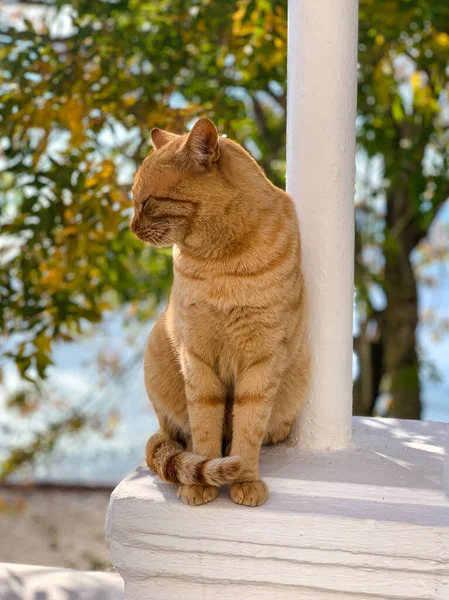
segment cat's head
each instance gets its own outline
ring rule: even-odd
[[[173,134],[160,129],[153,129],[151,134],[154,151],[144,159],[134,178],[133,193],[134,214],[131,224],[132,231],[138,238],[155,246],[168,246],[182,243],[187,235],[191,235],[197,222],[207,222],[207,218],[220,218],[220,197],[226,193],[226,179],[220,171],[218,164],[220,153],[220,139],[215,125],[207,119],[201,118],[194,126],[189,134],[183,135]]]

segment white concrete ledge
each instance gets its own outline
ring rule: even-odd
[[[122,578],[116,574],[96,572],[87,572],[49,567],[45,567],[7,563],[0,563],[0,600],[123,600],[124,596]],[[7,542],[1,540],[1,545]]]
[[[261,508],[248,508],[233,504],[224,488],[216,501],[202,507],[187,507],[176,497],[176,487],[162,482],[141,466],[120,484],[112,494],[107,521],[107,531],[113,564],[125,579],[126,599],[131,600],[191,600],[215,598],[222,600],[248,599],[353,600],[383,599],[449,600],[449,500],[443,489],[443,464],[448,426],[439,423],[365,419],[354,419],[354,441],[352,449],[335,452],[305,452],[296,448],[276,447],[264,449],[261,471],[271,490],[270,499]]]

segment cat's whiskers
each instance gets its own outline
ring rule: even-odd
[[[156,235],[158,238],[158,244],[161,244],[169,246],[176,243],[176,233],[179,228],[177,224],[172,224],[165,222],[156,222],[144,232],[148,234],[148,241],[152,241],[151,239]],[[169,228],[167,232],[167,227]]]

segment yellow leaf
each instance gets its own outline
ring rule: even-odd
[[[375,38],[375,41],[376,45],[381,46],[385,43],[385,37],[381,34],[377,34]]]
[[[421,85],[421,75],[419,72],[415,72],[411,75],[410,79],[410,83],[413,89],[414,90],[418,89]]]
[[[110,177],[113,174],[114,170],[114,164],[113,162],[109,160],[105,160],[102,164],[101,175],[102,178],[106,179]]]
[[[285,44],[283,40],[277,37],[274,39],[274,43],[275,47],[279,49],[284,48]]]
[[[246,13],[247,7],[247,3],[241,3],[240,6],[234,14],[233,13],[232,19],[235,21],[240,21],[242,20]]]
[[[254,33],[254,25],[250,23],[248,24],[234,24],[233,30],[233,34],[237,36],[246,37],[244,36],[249,36]]]
[[[449,35],[445,32],[441,32],[436,35],[435,38],[437,44],[443,47],[449,47]]]
[[[98,176],[94,176],[89,178],[88,178],[85,183],[85,187],[88,188],[94,187],[98,182],[99,181]]]
[[[69,235],[76,235],[78,232],[78,228],[75,226],[71,226],[69,227],[65,227],[64,230],[64,234],[68,236]]]
[[[130,106],[134,105],[137,101],[137,99],[135,96],[131,95],[126,95],[128,96],[123,96],[123,102],[125,106]]]
[[[48,284],[57,285],[61,283],[62,279],[62,275],[60,271],[54,268],[52,268],[43,276],[42,280],[43,282]]]
[[[72,98],[73,99],[69,99],[65,106],[66,118],[68,125],[73,135],[77,135],[81,127],[81,122],[83,114],[82,106],[77,100]]]
[[[34,342],[37,347],[43,352],[49,352],[50,350],[50,340],[44,335],[39,335],[35,340]]]

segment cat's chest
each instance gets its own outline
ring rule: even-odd
[[[284,336],[287,321],[284,308],[286,298],[290,293],[291,280],[270,269],[255,276],[239,276],[216,269],[212,270],[200,269],[191,261],[175,260],[174,279],[172,294],[177,329],[182,343],[209,358],[209,362],[215,364],[220,361],[228,363],[245,361],[246,357],[253,357],[260,352],[267,352],[267,348],[274,348]]]
[[[229,308],[222,309],[200,302],[192,301],[182,306],[178,306],[176,322],[182,344],[204,357],[208,357],[208,362],[212,364],[221,365],[220,371],[229,372],[231,365],[235,366],[248,358],[267,352],[267,348],[273,349],[280,341],[284,335],[284,321],[279,311],[274,308],[267,309],[256,305],[235,305]]]
[[[234,323],[236,315],[233,311],[237,310],[241,307],[256,307],[271,306],[282,300],[283,291],[287,283],[286,278],[276,277],[272,274],[263,275],[253,278],[249,277],[235,276],[231,274],[212,274],[204,273],[194,275],[176,268],[172,290],[183,310],[188,311],[193,304],[196,308],[194,312],[205,312],[209,318],[217,319],[226,324]],[[258,315],[248,313],[251,318]]]

